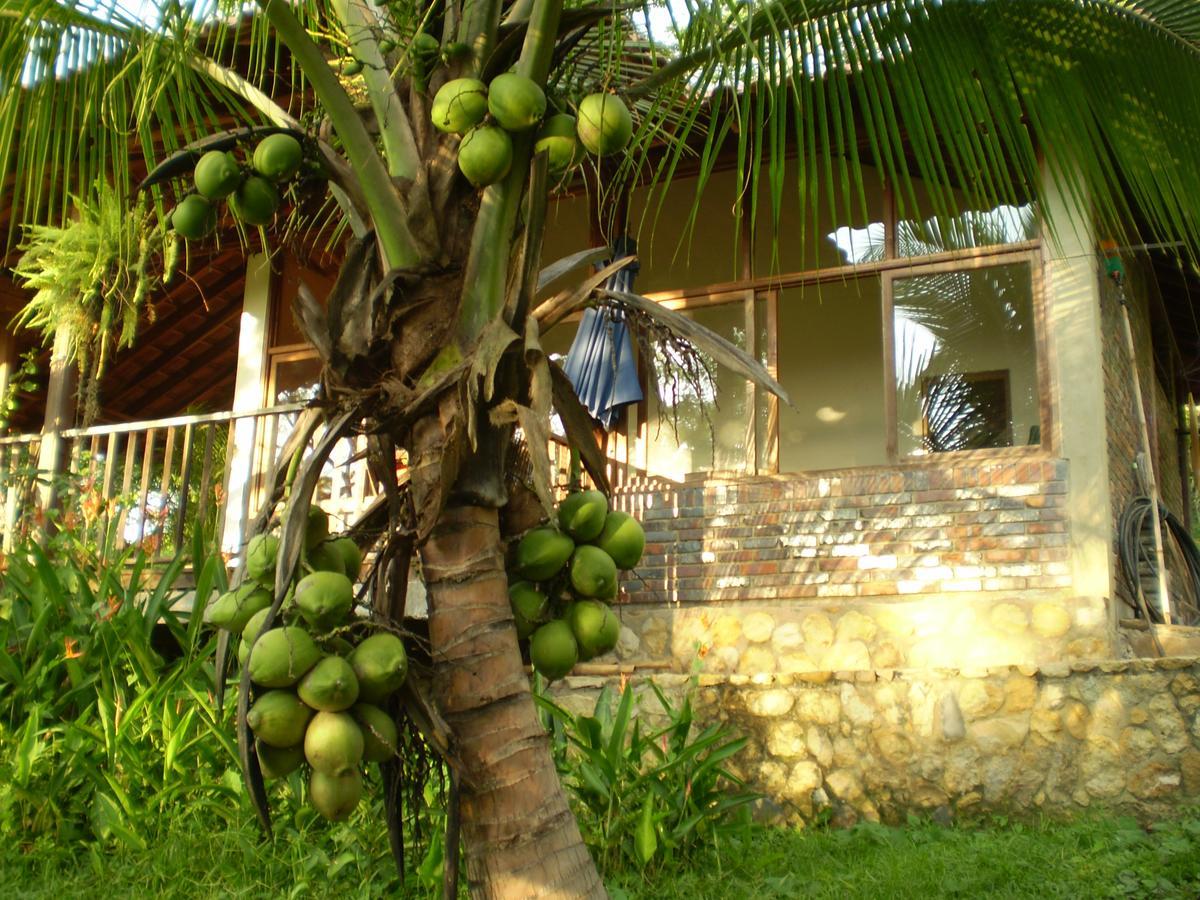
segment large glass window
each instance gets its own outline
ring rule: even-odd
[[[689,473],[704,471],[746,471],[754,467],[752,449],[757,442],[758,416],[751,416],[754,395],[743,378],[718,365],[701,351],[698,379],[669,376],[670,371],[678,373],[679,367],[658,363],[658,394],[665,398],[661,401],[649,390],[649,424],[645,435],[647,468],[652,473],[678,479]],[[747,349],[746,304],[739,298],[733,301],[686,311],[689,317],[743,349]],[[765,345],[766,336],[764,330],[756,337],[760,345]]]
[[[778,380],[791,396],[792,406],[780,405],[779,468],[784,472],[886,464],[886,424],[884,418],[884,350],[881,279],[876,275],[847,281],[808,285],[778,292]]]
[[[1041,441],[1037,359],[1031,265],[1027,260],[977,268],[938,271],[895,278],[892,282],[892,331],[896,400],[897,453],[901,456],[1037,444]]]

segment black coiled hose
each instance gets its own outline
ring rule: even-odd
[[[1118,524],[1118,550],[1125,581],[1135,605],[1135,612],[1139,618],[1148,613],[1152,622],[1163,623],[1161,612],[1158,608],[1150,608],[1144,612],[1138,609],[1137,603],[1140,587],[1139,569],[1144,561],[1152,572],[1157,570],[1152,548],[1145,547],[1141,538],[1147,525],[1151,506],[1150,497],[1138,496],[1131,501],[1120,517]],[[1192,586],[1192,596],[1200,596],[1200,550],[1181,521],[1160,502],[1158,506],[1160,518],[1165,523],[1164,540],[1173,539],[1186,563]]]

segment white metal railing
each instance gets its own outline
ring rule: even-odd
[[[79,530],[102,548],[119,550],[138,542],[156,559],[172,558],[197,533],[216,544],[228,516],[227,489],[231,479],[252,483],[257,473],[232,471],[233,455],[229,453],[235,428],[244,420],[250,424],[252,446],[267,423],[299,412],[303,403],[252,411],[178,416],[158,420],[67,429],[57,433],[0,436],[0,546],[8,550],[19,535],[40,524],[40,512],[51,494],[58,494],[60,524]],[[237,510],[239,518],[249,511]]]
[[[208,548],[231,556],[240,551],[246,523],[259,511],[275,460],[306,404],[296,403],[250,411],[178,416],[156,420],[70,429],[55,434],[0,435],[0,546],[7,551],[20,536],[37,528],[50,491],[56,492],[60,524],[80,531],[98,547],[117,551],[138,543],[156,560],[169,560],[199,536]],[[340,440],[323,469],[315,499],[341,528],[353,521],[382,492],[382,485],[372,476],[365,461],[366,437],[356,435]],[[622,460],[610,458],[607,473],[613,488],[628,492],[664,482]],[[569,450],[561,436],[549,442],[553,476],[558,489],[566,488],[569,470]],[[403,477],[404,458],[397,456],[397,474]]]

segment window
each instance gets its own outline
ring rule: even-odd
[[[1040,443],[1040,410],[1031,261],[1024,259],[976,268],[932,267],[924,274],[891,276],[891,343],[896,427],[893,439],[898,457],[959,450],[987,449]]]
[[[954,191],[963,211],[954,217],[922,213],[935,205],[918,181],[913,212],[908,215],[869,169],[864,178],[867,200],[849,209],[822,201],[809,217],[786,212],[779,222],[779,247],[760,242],[750,249],[751,273],[716,289],[754,295],[754,340],[747,341],[746,302],[724,304],[696,281],[708,275],[708,262],[681,274],[674,265],[664,273],[644,257],[638,288],[689,314],[752,353],[772,369],[793,403],[782,405],[763,390],[747,390],[742,379],[720,369],[711,392],[686,392],[662,408],[653,397],[642,409],[646,424],[635,460],[651,474],[677,478],[700,471],[795,472],[878,466],[951,452],[1015,452],[1041,446],[1046,431],[1038,337],[1039,228],[1033,207],[1020,201],[974,210]],[[724,261],[733,219],[721,217],[723,238],[713,244],[713,255]],[[818,241],[801,241],[798,231],[818,228]],[[698,236],[690,251],[694,261],[705,240]],[[767,200],[760,197],[760,231]],[[673,416],[679,423],[678,437],[669,425]]]

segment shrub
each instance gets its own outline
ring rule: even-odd
[[[735,736],[727,724],[715,723],[697,731],[689,690],[681,705],[675,707],[653,682],[649,683],[667,724],[659,728],[644,728],[637,712],[638,700],[631,684],[625,685],[618,699],[608,685],[601,690],[592,715],[574,715],[541,694],[536,697],[544,713],[561,779],[572,796],[583,835],[604,875],[629,866],[644,868],[683,857],[702,847],[713,846],[730,830],[744,826],[735,813],[746,812],[759,795],[743,790],[744,783],[722,765],[745,746],[746,738]]]

